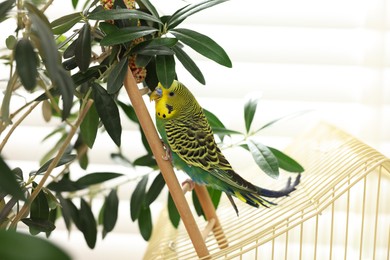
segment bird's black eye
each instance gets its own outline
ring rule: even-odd
[[[170,97],[174,96],[174,92],[169,92],[169,96],[172,96]]]

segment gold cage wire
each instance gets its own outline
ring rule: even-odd
[[[229,245],[220,248],[215,238],[222,235],[222,232],[209,233],[205,241],[210,254],[208,258],[215,259],[383,259],[389,260],[390,236],[390,160],[372,148],[346,133],[326,123],[322,123],[298,138],[286,149],[287,153],[301,163],[305,169],[299,187],[289,197],[276,200],[278,206],[270,208],[259,208],[245,207],[240,210],[240,217],[236,217],[228,200],[222,200],[216,212]],[[166,209],[164,209],[157,222],[143,259],[198,259],[197,255],[185,229],[182,225],[175,230],[170,223]],[[196,218],[200,229],[205,228],[207,223],[201,218]],[[255,183],[262,183],[260,178],[251,180]]]

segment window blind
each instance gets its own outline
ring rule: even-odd
[[[318,120],[325,120],[351,133],[390,157],[390,33],[390,5],[388,0],[338,0],[318,1],[300,0],[296,1],[282,0],[269,1],[263,0],[232,0],[192,16],[179,27],[193,29],[211,37],[227,51],[233,63],[233,68],[224,68],[188,49],[197,64],[204,74],[207,83],[204,87],[194,79],[177,63],[178,77],[198,98],[201,105],[216,114],[228,128],[244,131],[243,109],[246,98],[256,96],[261,97],[254,125],[260,125],[279,117],[298,111],[311,111],[300,116],[277,124],[263,132],[260,136],[266,144],[282,149],[294,137]],[[37,162],[52,143],[40,141],[53,129],[55,122],[44,123],[38,109],[17,130],[2,154],[14,165],[29,169],[37,167]],[[94,252],[86,248],[74,254],[77,260],[89,255],[101,260],[106,258],[103,252],[110,250],[110,254],[129,255],[146,246],[138,232],[137,224],[132,224],[128,212],[129,197],[132,189],[127,186],[121,192],[120,218],[114,233],[110,233],[104,241],[99,241]],[[98,136],[94,149],[90,153],[91,169],[112,169],[132,175],[134,170],[117,165],[108,156],[116,150],[106,133]],[[138,132],[138,127],[123,117],[123,152],[132,159],[144,154]],[[55,1],[48,11],[48,17],[52,20],[72,12],[71,1]],[[152,0],[162,16],[170,14],[179,7],[195,1],[170,0],[161,2]],[[63,236],[55,235],[54,239],[72,250],[85,244],[75,231],[69,239],[63,231]],[[245,168],[247,161],[240,159],[240,151],[226,151],[229,159],[237,169]],[[14,23],[7,20],[8,32],[0,35],[1,48],[5,47],[5,39],[14,29]],[[0,79],[7,79],[7,72],[2,65]],[[14,110],[26,101],[20,97],[14,97],[18,102]],[[108,245],[127,241],[120,249]],[[144,98],[153,114],[153,105]],[[6,81],[0,81],[2,91],[6,86]],[[127,240],[136,241],[131,248]],[[124,94],[120,99],[127,100]],[[134,234],[131,238],[124,236]]]

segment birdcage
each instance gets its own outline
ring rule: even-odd
[[[195,219],[204,236],[208,254],[202,257],[197,254],[186,230],[182,225],[177,229],[173,228],[169,221],[167,211],[163,210],[155,227],[144,258],[151,259],[309,259],[389,259],[390,251],[390,195],[390,160],[372,148],[344,132],[326,123],[322,123],[297,139],[287,148],[286,152],[301,163],[305,169],[299,187],[288,197],[277,200],[278,206],[258,209],[250,207],[242,208],[238,218],[227,201],[222,201],[216,213],[220,224],[220,228],[214,228],[214,232],[208,233],[215,224],[215,220],[207,222],[202,218]],[[252,179],[254,183],[263,183],[258,175],[258,179]],[[281,188],[277,186],[271,188]]]

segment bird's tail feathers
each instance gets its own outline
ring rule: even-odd
[[[258,208],[260,205],[268,208],[277,204],[266,199],[261,196],[272,198],[277,198],[285,196],[288,196],[291,192],[295,190],[297,185],[300,183],[300,173],[295,179],[294,183],[291,183],[291,178],[289,178],[286,186],[284,189],[276,191],[272,190],[264,189],[251,184],[256,190],[257,188],[257,192],[251,192],[243,190],[235,190],[231,189],[226,193],[230,201],[238,216],[238,210],[231,196],[232,194],[240,200],[254,207]]]
[[[265,189],[263,188],[257,187],[258,193],[261,196],[263,196],[271,198],[277,198],[285,196],[288,196],[291,192],[295,190],[297,185],[300,183],[300,179],[301,175],[299,173],[294,182],[295,183],[291,183],[291,177],[288,179],[286,187],[284,189],[276,191],[272,190]]]
[[[234,194],[237,198],[246,203],[250,205],[255,207],[259,207],[261,205],[265,207],[269,207],[275,205],[277,205],[276,204],[263,198],[258,194],[254,193],[243,192],[239,191],[235,191]]]

